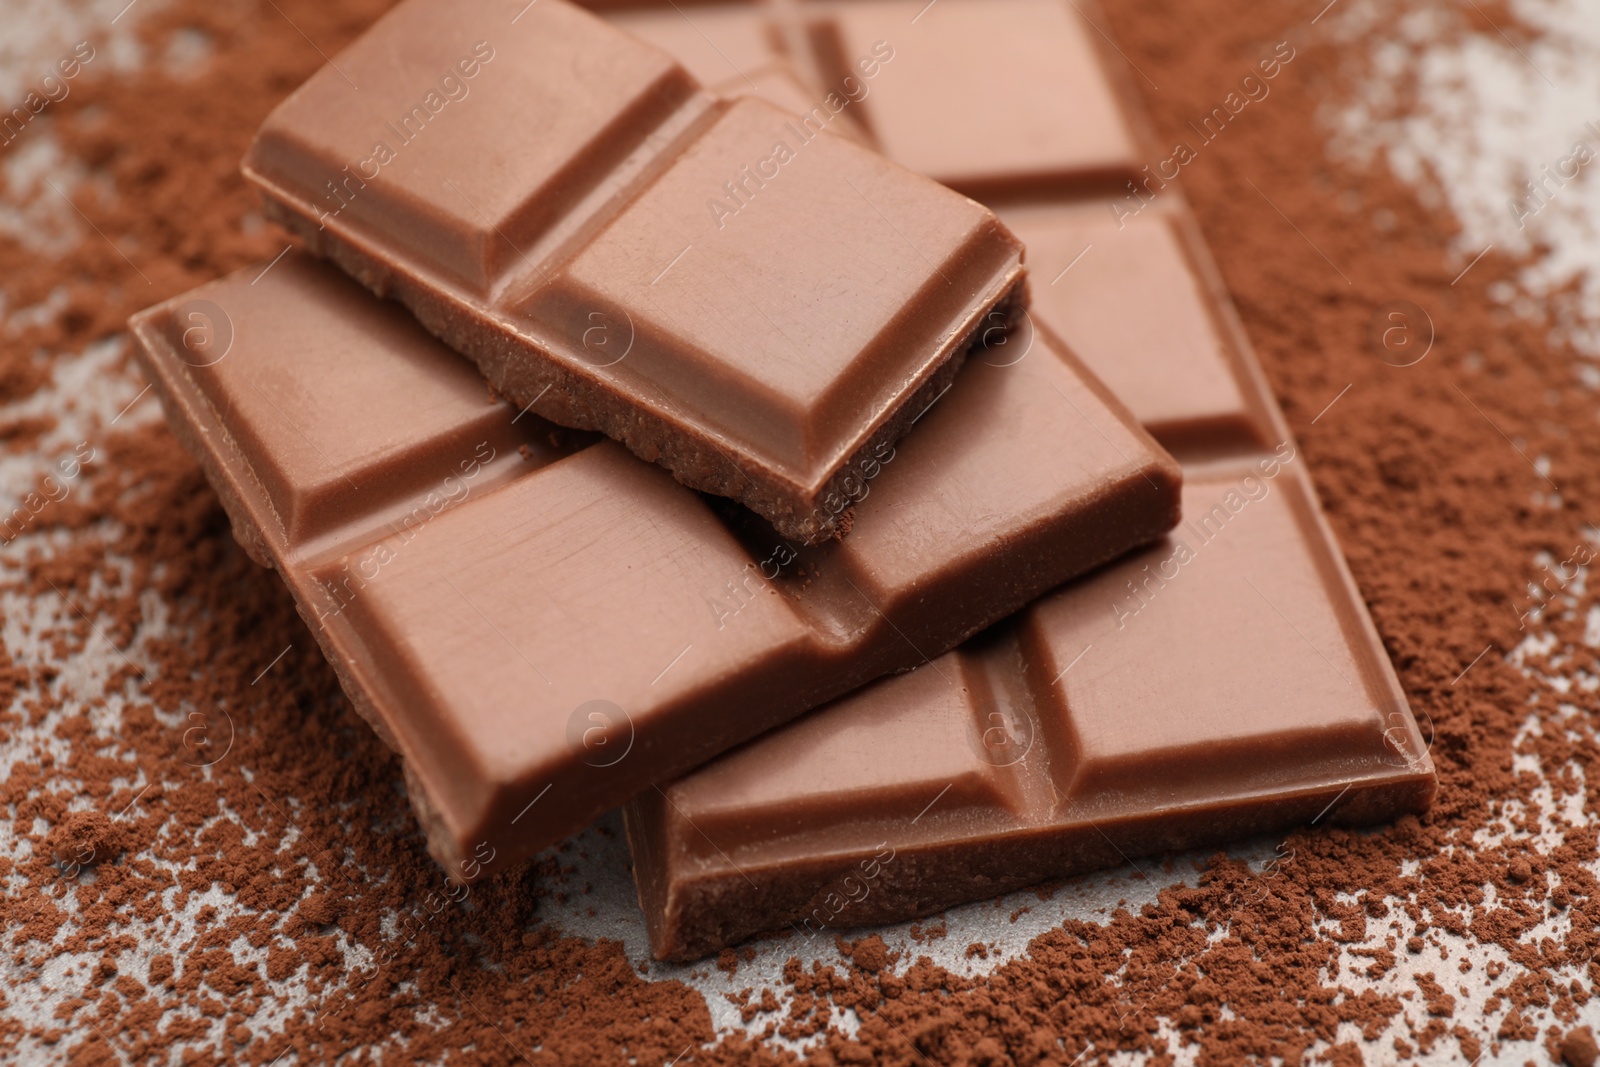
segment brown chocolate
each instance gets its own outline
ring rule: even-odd
[[[1315,507],[1308,484],[1283,458],[1287,451],[1252,464],[1225,464],[1191,477],[1184,493],[1185,523],[1166,541],[1078,581],[925,668],[881,682],[758,740],[663,789],[645,791],[626,811],[640,896],[658,958],[694,958],[769,929],[790,925],[805,934],[927,915],[958,903],[1156,852],[1221,842],[1307,823],[1368,824],[1427,807],[1436,788],[1431,761],[1387,659]]]
[[[980,332],[1003,327],[1025,300],[1020,244],[988,210],[842,137],[827,136],[830,116],[804,117],[769,102],[753,78],[741,99],[713,97],[667,55],[562,0],[520,5],[489,1],[405,0],[279,106],[262,126],[243,167],[269,199],[269,213],[375,291],[406,303],[428,329],[471,358],[505,396],[563,425],[602,431],[692,487],[736,499],[769,519],[786,536],[812,544],[843,534],[849,520],[820,505],[864,461],[893,444],[951,380]],[[731,47],[740,58],[763,49],[760,33]],[[689,64],[707,73],[703,47]]]
[[[1353,37],[1323,32],[1344,4],[1294,39],[1300,55],[1182,177],[1303,445],[1302,454],[1414,704],[1437,720],[1441,796],[1431,816],[1374,832],[1312,831],[1230,847],[1207,864],[1128,880],[1129,911],[1098,915],[1091,898],[1116,875],[952,918],[887,929],[844,954],[791,937],[692,971],[638,965],[631,920],[603,882],[622,868],[604,832],[586,834],[521,878],[475,887],[470,907],[428,911],[439,885],[395,792],[394,764],[351,716],[275,581],[233,552],[215,501],[145,395],[124,418],[104,427],[145,384],[109,366],[85,389],[68,354],[119,329],[149,291],[115,247],[88,229],[64,252],[0,241],[8,308],[32,308],[0,351],[14,418],[4,454],[31,470],[60,437],[15,431],[39,415],[101,415],[83,480],[11,545],[6,684],[18,686],[7,725],[11,954],[23,958],[3,1024],[9,1057],[135,1063],[172,1057],[297,1062],[360,1058],[431,1063],[515,1055],[477,1008],[537,1063],[669,1062],[766,1063],[801,1044],[817,1062],[924,1064],[950,1065],[989,1057],[1062,1062],[1177,1057],[1232,1064],[1285,1048],[1334,1062],[1420,1060],[1545,1062],[1560,1036],[1595,1024],[1592,985],[1583,975],[1600,909],[1585,819],[1549,834],[1514,830],[1550,800],[1588,804],[1586,767],[1600,766],[1595,695],[1563,690],[1600,587],[1575,581],[1519,634],[1529,581],[1559,573],[1600,500],[1600,433],[1591,390],[1572,387],[1576,353],[1541,320],[1508,320],[1494,294],[1526,267],[1498,246],[1450,288],[1471,255],[1441,260],[1461,231],[1446,205],[1423,206],[1382,167],[1347,167],[1325,153],[1324,109],[1367,92],[1397,22],[1381,19]],[[46,133],[66,158],[115,165],[116,197],[54,178],[158,287],[175,293],[282,249],[272,229],[246,225],[257,199],[228,179],[261,117],[322,60],[296,26],[328,53],[389,6],[382,0],[279,6],[172,0],[139,33],[154,60],[210,25],[215,55],[177,80],[169,63],[88,65],[48,131],[36,121],[12,149]],[[1159,85],[1150,97],[1175,142],[1278,38],[1325,6],[1133,1],[1096,20]],[[1449,308],[1449,332],[1483,354],[1396,370],[1364,350],[1366,317],[1337,273],[1242,181],[1246,174],[1367,294]],[[114,850],[76,876],[55,861],[54,840],[100,811]],[[241,728],[226,760],[202,774],[188,729],[192,709],[219,723],[225,706]],[[1564,506],[1529,506],[1548,487],[1449,382],[1455,382],[1533,457],[1548,455]],[[1004,55],[1011,29],[996,23],[969,53]],[[96,627],[153,674],[146,690]],[[1481,17],[1458,40],[1505,46]],[[745,1023],[721,995],[751,986]],[[996,941],[960,967],[969,938]],[[1433,54],[1440,41],[1425,34],[1407,54]],[[122,31],[153,7],[140,2],[114,28]],[[269,961],[239,950],[270,937]],[[66,605],[45,579],[58,583],[93,624]],[[133,564],[131,587],[105,570]],[[1399,104],[1426,115],[1426,93]],[[1409,1],[1396,14],[1440,10]]]
[[[633,794],[883,674],[921,664],[1066,579],[1159,537],[1176,522],[1180,475],[1175,464],[1056,340],[1040,332],[1024,362],[978,359],[907,439],[853,470],[850,488],[856,529],[848,539],[813,548],[790,545],[747,510],[689,491],[611,442],[562,441],[536,414],[491,401],[480,378],[397,307],[375,300],[333,268],[295,251],[276,264],[231,276],[134,317],[143,363],[179,436],[203,464],[252,557],[279,570],[356,706],[400,753],[434,854],[456,875],[474,875],[477,849],[493,849],[502,866],[552,843]]]
[[[1152,212],[1118,223],[1099,201],[1081,205],[1016,206],[1005,215],[1023,237],[1040,274],[1030,315],[1053,328],[1161,442],[1188,458],[1204,453],[1270,448],[1275,443],[1260,373],[1243,355],[1221,287],[1210,278],[1203,244],[1189,219],[1174,211]],[[1142,353],[1164,353],[1158,369]]]
[[[846,78],[863,79],[862,59],[880,54],[879,42],[888,42],[894,57],[856,106],[883,153],[906,167],[980,199],[1002,199],[1025,190],[1058,196],[1063,190],[1119,185],[1141,167],[1140,139],[1119,104],[1115,85],[1106,77],[1093,31],[1089,35],[1075,6],[1058,0],[941,0],[876,0],[824,6],[808,25],[815,66],[824,87],[844,87]],[[1025,27],[1025,32],[1007,34],[1005,54],[989,54],[974,43],[995,38],[995,25]]]
[[[1428,806],[1437,787],[1425,743],[1296,459],[1296,451],[1180,198],[1170,189],[1156,206],[1133,213],[1103,195],[1137,170],[1141,137],[1081,13],[1058,0],[875,1],[809,8],[806,23],[776,22],[801,67],[838,86],[851,68],[842,60],[886,35],[904,42],[855,114],[884,152],[975,194],[991,195],[1028,246],[1035,267],[1032,321],[1058,332],[1185,464],[1184,523],[1165,541],[1068,586],[929,665],[874,685],[723,757],[675,783],[644,792],[625,811],[641,903],[658,958],[689,959],[786,924],[803,933],[893,921],[1152,852],[1183,848],[1304,824],[1376,822]],[[992,34],[989,19],[1007,20],[1005,62],[951,69]],[[740,9],[753,24],[768,18],[753,4]]]
[[[1026,243],[1031,273],[1029,316],[1050,326],[1165,446],[1184,455],[1269,448],[1282,437],[1273,430],[1264,380],[1243,351],[1233,313],[1192,222],[1172,197],[1144,212],[1114,206],[1095,194],[1128,192],[1135,179],[1146,198],[1167,184],[1141,172],[1141,124],[1122,102],[1097,46],[1098,33],[1064,0],[941,0],[935,5],[879,1],[773,9],[757,3],[598,5],[607,18],[718,82],[718,92],[760,95],[796,114],[830,114],[829,97],[846,101],[830,123],[835,132],[871,129],[864,142],[946,183],[991,197],[1004,222]],[[1003,14],[1008,63],[966,66],[972,40],[999,40],[991,20]],[[1171,354],[1153,374],[1140,352]]]

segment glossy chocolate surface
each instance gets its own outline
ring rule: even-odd
[[[1023,362],[977,359],[907,438],[854,471],[855,529],[849,539],[811,548],[787,542],[747,510],[688,490],[608,440],[567,433],[493,398],[481,378],[396,306],[377,300],[331,266],[294,251],[273,266],[228,277],[135,317],[142,361],[179,436],[203,464],[248,551],[282,574],[355,704],[399,751],[433,851],[453,872],[485,841],[508,863],[559,839],[636,793],[883,674],[921,664],[1063,581],[1162,535],[1176,523],[1180,475],[1173,462],[1058,342],[1040,333]]]
[[[1007,193],[1018,186],[1059,188],[1117,181],[1140,168],[1139,143],[1105,74],[1093,32],[1086,33],[1082,14],[1059,0],[968,0],[930,5],[924,0],[872,0],[858,3],[801,5],[800,16],[816,11],[807,21],[821,84],[832,87],[861,72],[856,64],[882,40],[894,49],[894,58],[860,104],[863,120],[884,153],[906,167],[981,199]],[[1006,34],[1004,52],[986,45],[998,32]]]
[[[1427,807],[1436,785],[1426,746],[1321,524],[1305,479],[1274,455],[1269,479],[1259,466],[1220,466],[1190,480],[1183,497],[1188,519],[1169,539],[1066,587],[955,651],[905,675],[887,679],[747,745],[673,785],[643,793],[627,811],[640,891],[658,956],[690,959],[759,932],[791,924],[802,934],[896,920],[1155,851],[1226,841],[1308,822],[1360,824]]]
[[[1003,325],[1024,300],[1021,246],[989,210],[843,137],[829,135],[832,115],[802,116],[769,100],[793,95],[778,81],[741,78],[736,98],[712,96],[665,53],[565,2],[405,0],[273,111],[253,142],[243,169],[268,197],[271,214],[374,290],[405,302],[428,329],[471,358],[506,397],[566,426],[601,430],[692,487],[743,501],[789,537],[815,543],[843,533],[848,522],[819,505],[861,459],[892,444],[951,379],[979,332]],[[765,57],[763,33],[735,34],[731,21],[722,47],[698,32],[670,38],[701,73]]]

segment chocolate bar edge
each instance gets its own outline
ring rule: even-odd
[[[163,408],[167,424],[183,448],[200,466],[229,519],[233,537],[254,563],[277,572],[289,590],[297,612],[312,634],[355,710],[386,746],[400,756],[407,794],[423,830],[429,852],[453,881],[465,881],[467,854],[458,848],[454,853],[440,844],[446,838],[458,838],[447,815],[432,802],[415,769],[413,754],[379,714],[353,670],[353,660],[339,635],[321,623],[307,607],[307,599],[288,570],[278,566],[277,554],[264,533],[266,520],[281,523],[264,486],[248,474],[229,469],[215,443],[237,450],[220,420],[196,387],[178,380],[183,371],[167,367],[152,354],[167,346],[159,321],[183,295],[137,312],[128,321],[137,342],[133,347],[135,358]]]
[[[133,347],[135,358],[162,406],[166,422],[187,453],[196,460],[227,514],[235,540],[255,564],[276,571],[288,586],[298,614],[310,630],[360,716],[391,750],[404,754],[405,749],[370,703],[360,696],[361,689],[349,673],[344,651],[335,634],[308,612],[305,597],[278,563],[276,554],[264,533],[263,517],[278,521],[265,488],[252,478],[248,484],[228,469],[217,449],[206,439],[214,434],[220,440],[228,440],[220,420],[199,410],[198,405],[207,403],[197,395],[193,396],[150,354],[166,344],[158,320],[171,309],[171,300],[145,309],[129,317],[129,327],[137,342]]]
[[[764,868],[750,865],[671,885],[664,858],[654,855],[653,845],[667,842],[664,792],[644,797],[625,808],[625,828],[633,856],[637,891],[655,959],[688,962],[760,934],[792,929],[803,936],[813,936],[793,922],[821,907],[831,915],[826,929],[866,927],[933,915],[963,903],[1119,865],[1177,848],[1195,849],[1309,825],[1336,800],[1340,802],[1328,823],[1349,827],[1366,826],[1426,811],[1438,787],[1429,757],[1423,756],[1413,774],[1353,787],[1345,794],[1333,784],[1275,797],[1271,805],[1235,800],[1229,819],[1219,820],[1215,806],[1177,813],[1158,812],[1105,828],[1084,825],[1064,832],[1047,827],[1029,828],[961,850],[942,843],[893,850],[887,863],[882,846],[819,856],[805,864],[786,862]],[[821,896],[871,868],[871,890],[835,916]],[[738,882],[737,905],[722,905],[717,883]]]

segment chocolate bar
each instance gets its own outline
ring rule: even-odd
[[[375,291],[405,303],[430,331],[470,358],[513,403],[565,426],[601,431],[694,488],[735,499],[764,516],[786,537],[813,545],[847,532],[850,515],[824,507],[866,461],[890,447],[951,381],[979,334],[1002,331],[1025,303],[1021,245],[989,210],[834,133],[828,112],[803,117],[766,99],[786,90],[740,78],[752,90],[737,98],[711,95],[666,54],[562,1],[405,0],[273,111],[250,147],[243,171],[267,196],[269,214]],[[761,45],[741,41],[738,56]]]
[[[855,117],[883,152],[993,203],[1028,246],[1035,279],[1031,321],[1063,337],[1185,465],[1184,522],[1164,541],[1074,582],[928,665],[870,686],[631,801],[625,812],[640,901],[658,958],[692,959],[766,930],[789,928],[802,936],[930,914],[959,903],[1138,857],[1308,824],[1376,822],[1429,806],[1437,785],[1425,742],[1317,504],[1291,439],[1177,189],[1142,183],[1142,131],[1079,3],[1062,0],[865,0],[851,4],[719,6],[721,33],[741,19],[788,46],[791,60],[821,85],[842,85],[847,58],[880,38],[896,41],[894,61],[855,107]],[[649,34],[708,9],[676,5],[629,12],[629,28]]]
[[[760,739],[665,788],[643,792],[625,812],[641,903],[658,958],[693,959],[763,931],[791,926],[804,935],[934,913],[955,904],[1153,853],[1236,839],[1307,823],[1363,824],[1428,807],[1436,786],[1425,744],[1301,476],[1275,455],[1254,464],[1224,464],[1190,478],[1183,495],[1187,519],[1170,539],[1076,582],[923,668],[882,681]]]
[[[820,85],[837,86],[858,73],[854,63],[882,40],[894,47],[894,60],[859,102],[859,115],[883,153],[908,168],[987,202],[1025,194],[1048,197],[1120,185],[1142,167],[1142,135],[1120,104],[1117,84],[1107,75],[1093,31],[1085,35],[1083,16],[1069,4],[1047,0],[968,0],[929,7],[925,0],[875,0],[817,7],[821,14],[806,20],[798,50],[809,57]],[[1005,53],[987,51],[987,43],[1004,36]]]
[[[396,305],[379,301],[330,265],[293,251],[274,264],[219,280],[134,317],[141,359],[177,434],[202,463],[252,558],[279,571],[357,708],[402,756],[410,792],[435,854],[455,877],[477,878],[491,853],[499,869],[558,840],[634,794],[883,674],[920,665],[1066,579],[1160,537],[1176,523],[1181,476],[1175,463],[1053,337],[1041,331],[1021,364],[983,352],[908,438],[869,457],[829,508],[855,507],[851,537],[813,548],[792,544],[738,504],[696,494],[606,439],[558,430],[530,411],[492,400],[482,379]]]

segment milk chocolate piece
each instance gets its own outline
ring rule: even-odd
[[[682,3],[623,6],[606,12],[607,21],[675,57],[703,85],[723,97],[757,96],[768,101],[794,117],[799,125],[865,141],[860,125],[843,107],[836,111],[826,106],[825,93],[817,91],[791,63],[778,25],[765,17],[757,6],[735,0],[713,0],[707,3]]]
[[[1274,441],[1263,382],[1243,353],[1223,294],[1204,269],[1203,247],[1192,222],[1174,211],[1154,210],[1118,222],[1099,201],[1076,206],[1058,204],[1017,206],[1006,217],[1024,239],[1039,275],[1029,315],[1058,333],[1164,445],[1189,457],[1201,450],[1270,448]],[[1164,354],[1155,367],[1145,353]]]
[[[677,60],[701,85],[712,86],[742,79],[784,57],[785,50],[778,25],[765,18],[754,4],[716,0],[708,3],[664,3],[622,7],[602,12],[607,22],[651,44]]]
[[[885,154],[906,167],[980,199],[1007,198],[1026,192],[1058,195],[1063,191],[1122,184],[1143,166],[1139,142],[1102,63],[1095,32],[1068,3],[1058,0],[874,0],[867,2],[827,5],[809,27],[822,83],[831,89],[865,76],[861,63],[889,56],[855,108]],[[992,50],[985,43],[1004,36],[1005,52]]]
[[[694,488],[734,498],[768,518],[786,536],[812,544],[843,534],[849,519],[822,506],[858,465],[905,434],[920,411],[947,387],[979,332],[1004,326],[1024,300],[1021,246],[989,210],[767,101],[757,83],[739,100],[711,96],[667,55],[562,0],[527,4],[497,0],[405,0],[279,106],[262,126],[244,162],[245,175],[267,194],[269,213],[375,291],[406,303],[428,329],[471,358],[504,396],[565,426],[599,429]],[[735,40],[717,31],[736,57],[764,54],[760,36]],[[723,48],[695,32],[680,44]],[[710,75],[710,60],[702,48],[691,62]]]
[[[823,503],[840,510],[855,499],[856,529],[848,539],[812,548],[788,544],[759,518],[725,500],[701,497],[608,440],[560,442],[536,415],[490,400],[481,378],[396,306],[376,300],[333,268],[295,251],[274,265],[231,276],[134,317],[142,362],[180,438],[200,460],[251,556],[278,569],[356,706],[403,758],[411,795],[437,857],[458,877],[476,877],[491,848],[499,868],[560,839],[631,795],[883,674],[921,664],[1066,579],[1159,537],[1176,523],[1180,475],[1174,463],[1054,338],[1040,334],[1025,362],[977,359],[906,440],[853,469],[852,495]]]
[[[866,89],[850,107],[883,152],[993,202],[1027,243],[1034,274],[1031,323],[1064,338],[1186,466],[1185,521],[1169,540],[1067,587],[932,663],[854,694],[634,800],[625,811],[640,897],[657,956],[687,959],[786,924],[803,933],[891,921],[1138,856],[1308,823],[1377,821],[1428,806],[1436,786],[1426,747],[1298,463],[1291,440],[1178,191],[1143,179],[1140,124],[1126,103],[1082,0],[866,0],[853,4],[743,5],[747,36],[769,20],[797,66],[834,88],[851,72]],[[1021,338],[984,358],[1021,365],[1030,353]],[[875,76],[860,59],[885,39],[896,45]]]
[[[1262,463],[1219,467],[1191,479],[1183,492],[1186,520],[1170,539],[1072,584],[962,648],[906,675],[887,679],[754,742],[674,784],[643,793],[626,811],[640,897],[658,958],[695,958],[764,930],[791,926],[805,935],[929,914],[958,903],[1164,850],[1188,848],[1311,823],[1363,824],[1426,808],[1437,787],[1424,741],[1302,477],[1275,457]]]
[[[1141,150],[1143,125],[1123,100],[1119,83],[1140,77],[1091,22],[1092,14],[1063,0],[943,0],[927,9],[913,0],[878,0],[829,8],[809,23],[820,75],[832,84],[879,40],[900,42],[895,55],[853,110],[891,159],[991,202],[1026,245],[1033,274],[1031,315],[1052,327],[1169,449],[1264,447],[1260,375],[1240,353],[1227,301],[1200,247],[1192,220],[1181,210],[1173,180],[1144,166],[1173,154]],[[1148,351],[1182,354],[1153,373],[1137,354]],[[962,62],[979,45],[1006,62],[971,65]],[[737,6],[753,24],[763,21],[755,4]],[[724,9],[720,24],[732,26],[735,17]]]

